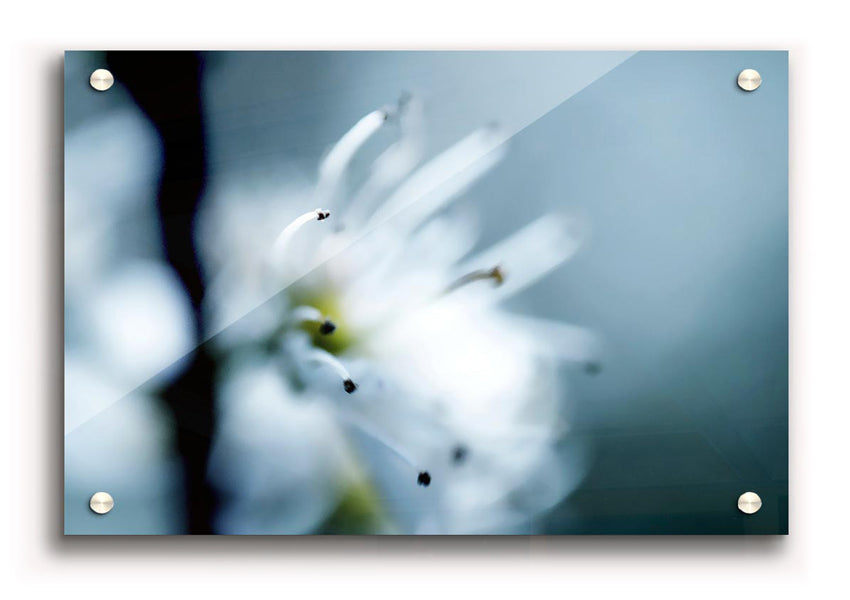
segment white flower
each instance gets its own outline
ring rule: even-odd
[[[533,530],[533,519],[563,498],[581,474],[557,449],[565,430],[559,402],[563,392],[556,372],[560,360],[586,360],[593,344],[589,334],[573,326],[507,313],[499,303],[530,286],[566,260],[578,247],[575,223],[556,215],[533,215],[512,235],[487,250],[474,251],[478,233],[474,218],[446,210],[453,201],[504,157],[507,142],[495,127],[479,129],[417,168],[425,146],[421,107],[408,97],[397,110],[382,109],[365,116],[331,149],[320,168],[317,186],[287,180],[274,195],[262,190],[216,193],[205,212],[199,236],[210,275],[206,309],[213,346],[226,358],[220,400],[222,423],[211,460],[211,473],[228,498],[219,526],[227,532],[307,532],[337,517],[354,491],[369,498],[371,530],[412,533],[507,533]],[[357,191],[349,193],[347,178],[362,175],[351,163],[380,129],[399,123],[400,138],[375,160]]]

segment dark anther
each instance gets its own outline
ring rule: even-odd
[[[505,279],[505,274],[501,267],[497,265],[491,269],[489,273],[489,277],[493,279],[495,286],[501,286]]]
[[[425,487],[429,486],[431,482],[431,476],[427,471],[423,471],[418,474],[417,483],[422,486]]]
[[[343,381],[343,385],[346,392],[350,394],[354,392],[357,388],[357,386],[351,379],[347,379]]]
[[[386,107],[382,109],[384,121],[388,121],[399,118],[409,103],[412,97],[408,92],[403,92],[400,97],[395,107]]]
[[[317,220],[321,221],[329,217],[330,216],[330,212],[329,211],[325,211],[319,210]]]
[[[590,375],[596,375],[600,373],[602,369],[601,363],[595,361],[591,361],[584,364],[584,372]]]
[[[319,333],[323,335],[328,335],[334,332],[336,328],[336,326],[333,322],[329,320],[325,320],[320,324],[319,329]]]
[[[454,446],[452,450],[452,460],[455,465],[460,464],[465,461],[468,454],[468,448],[461,444],[459,444]]]

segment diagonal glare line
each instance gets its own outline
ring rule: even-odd
[[[380,228],[403,212],[410,209],[417,202],[461,174],[461,172],[444,181],[427,193],[421,195],[374,225],[368,226],[358,235],[349,240],[345,245],[323,259],[303,273],[293,278],[277,291],[237,318],[197,344],[189,351],[166,366],[108,405],[100,409],[65,434],[66,438],[91,421],[123,400],[131,396],[180,362],[186,360],[200,348],[253,314],[268,303],[273,301],[292,286],[298,283]],[[566,103],[577,95],[615,70],[634,57],[639,52],[633,52],[585,85],[571,93],[555,105],[506,137],[485,154],[475,159],[473,164],[478,162],[485,156]]]

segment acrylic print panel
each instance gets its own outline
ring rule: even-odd
[[[67,534],[368,534],[787,533],[788,396],[788,72],[785,52],[67,52],[65,60],[65,528]],[[743,69],[757,70],[762,85],[747,92],[736,81]],[[737,504],[744,492],[757,493],[762,506],[755,504]]]

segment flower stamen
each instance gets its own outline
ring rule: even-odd
[[[431,476],[428,470],[422,468],[398,445],[384,435],[375,427],[365,421],[362,416],[354,414],[349,409],[341,413],[349,423],[357,428],[370,438],[378,442],[392,452],[417,473],[417,482],[420,486],[427,487],[431,484]]]
[[[504,283],[506,274],[499,264],[489,269],[479,269],[462,276],[447,287],[446,294],[476,281],[489,280],[493,282],[494,287],[498,287]]]
[[[350,374],[340,361],[331,354],[321,349],[314,348],[308,356],[308,360],[328,366],[336,372],[342,380],[344,390],[351,395],[358,387],[353,381]]]
[[[274,243],[272,254],[273,259],[279,263],[285,256],[286,249],[295,233],[312,220],[321,221],[328,219],[331,213],[327,210],[318,208],[305,213],[296,218],[285,227],[278,236]]]
[[[326,156],[319,169],[319,179],[316,190],[317,196],[322,202],[332,200],[347,168],[356,153],[384,124],[388,119],[390,115],[386,109],[380,109],[371,112],[362,118],[347,132],[339,139]]]
[[[318,332],[323,335],[328,335],[332,333],[336,330],[336,324],[324,315],[317,308],[310,306],[298,306],[292,310],[292,316],[293,320],[299,323],[309,322],[318,324]]]
[[[479,265],[498,263],[507,265],[511,275],[498,290],[488,296],[488,302],[499,302],[526,289],[559,266],[576,252],[583,236],[578,222],[553,214],[547,214],[524,226],[506,238],[487,249],[473,256],[457,267],[457,273],[462,274]]]
[[[372,164],[370,175],[346,206],[344,217],[346,225],[356,229],[363,225],[383,195],[402,182],[414,168],[422,156],[424,143],[421,103],[417,101],[409,94],[405,93],[399,100],[397,108],[388,111],[388,121],[396,121],[400,124],[401,134],[400,139],[387,148]]]

